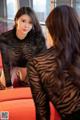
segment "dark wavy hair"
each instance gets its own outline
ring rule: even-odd
[[[46,20],[46,25],[52,38],[54,42],[54,45],[58,52],[58,58],[57,56],[58,65],[59,69],[58,67],[58,75],[60,79],[61,80],[65,78],[68,79],[66,78],[71,78],[74,84],[80,87],[80,27],[79,18],[77,13],[75,9],[71,7],[66,5],[61,5],[63,6],[58,6],[52,10],[52,11],[49,15]],[[67,73],[69,75],[67,75],[63,73]]]
[[[32,30],[28,33],[28,37],[27,35],[29,42],[30,40],[31,38],[31,40],[37,47],[37,54],[39,52],[44,48],[46,48],[45,44],[45,40],[41,27],[39,23],[39,19],[38,21],[36,14],[32,8],[28,7],[21,7],[18,11],[15,16],[14,21],[18,20],[22,15],[27,15],[31,18],[33,27],[32,26]],[[16,30],[16,23],[14,27]]]

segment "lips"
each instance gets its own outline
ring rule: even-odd
[[[30,31],[27,29],[23,29],[24,32]]]

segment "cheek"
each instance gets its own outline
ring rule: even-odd
[[[17,29],[21,29],[22,28],[22,24],[18,23],[17,24]]]

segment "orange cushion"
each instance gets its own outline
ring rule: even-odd
[[[60,120],[60,116],[52,104],[51,102],[50,104],[50,109],[51,113],[50,120]]]
[[[3,101],[9,101],[7,100],[11,101],[10,100],[23,99],[27,99],[32,98],[31,91],[29,87],[26,87],[22,88],[10,88],[5,90],[1,90],[0,93],[0,102]]]
[[[1,102],[0,103],[0,111],[8,111],[10,120],[35,120],[36,116],[35,118],[35,110],[34,103],[32,99],[18,99],[20,100],[15,100],[9,101],[5,102],[7,101]],[[60,117],[59,116],[52,105],[51,106],[51,120],[60,120]]]
[[[10,120],[35,120],[35,108],[31,93],[30,88],[28,87],[26,88],[20,88],[1,90],[0,93],[0,111],[7,111],[9,112],[9,116]],[[50,103],[51,113],[51,120],[60,120],[60,117],[56,111],[53,105]]]
[[[8,111],[9,113],[9,120],[35,120],[35,110],[34,106],[33,101],[32,99],[20,99],[22,100],[17,100],[9,101],[5,102],[7,101],[1,102],[0,103],[0,111]]]

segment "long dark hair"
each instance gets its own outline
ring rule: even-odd
[[[33,25],[32,29],[28,34],[29,41],[31,37],[32,42],[37,46],[37,53],[41,51],[41,49],[46,48],[45,44],[45,40],[41,27],[39,23],[39,20],[38,20],[36,15],[33,9],[29,7],[21,7],[16,14],[14,20],[15,21],[21,17],[22,15],[26,15],[30,16],[30,17],[32,21],[32,25]],[[14,28],[16,28],[16,24],[15,24]]]
[[[79,18],[77,14],[75,9],[71,7],[66,5],[61,5],[63,6],[58,6],[53,10],[52,11],[48,17],[46,21],[46,25],[49,31],[51,36],[54,41],[54,44],[56,48],[57,49],[59,54],[58,55],[58,65],[59,63],[58,75],[60,76],[65,72],[63,71],[67,71],[75,84],[80,87],[80,27]],[[65,78],[65,75],[64,76]],[[62,80],[62,77],[61,78]]]

